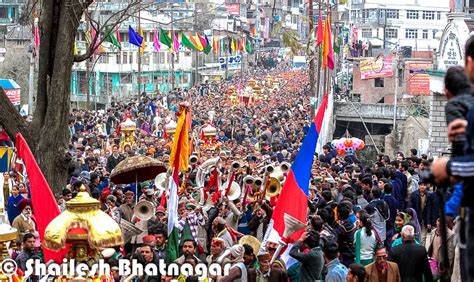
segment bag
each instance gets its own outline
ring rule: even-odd
[[[428,257],[428,259],[431,271],[434,278],[438,276],[439,276],[439,270],[438,261],[435,259],[431,257]]]

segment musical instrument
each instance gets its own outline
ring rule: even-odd
[[[245,236],[241,237],[238,243],[238,244],[244,246],[242,245],[246,244],[252,247],[254,255],[256,256],[258,255],[261,244],[261,243],[256,237],[249,235],[243,235]]]
[[[216,157],[216,158],[209,159],[207,160],[202,164],[198,167],[196,177],[196,184],[200,187],[204,187],[205,179],[206,175],[210,173],[214,167],[216,167],[219,161],[220,161],[220,157]]]
[[[154,193],[158,196],[160,196],[164,193],[162,192],[166,192],[166,194],[169,194],[166,183],[167,173],[165,172],[158,174],[155,178],[154,184],[157,189],[156,193]]]
[[[270,262],[270,266],[272,264],[279,255],[283,247],[287,245],[286,240],[294,233],[306,227],[306,224],[302,222],[290,215],[286,213],[284,213],[284,221],[285,225],[283,235],[281,240],[279,240],[279,244],[277,249],[274,254]]]
[[[193,165],[197,164],[199,160],[197,156],[198,155],[191,155],[189,158],[189,162],[192,166]]]
[[[285,174],[289,171],[291,166],[290,164],[286,162],[282,162],[279,167],[278,167],[272,171],[272,172],[269,176],[269,182],[267,186],[266,187],[266,191],[264,192],[266,196],[266,199],[270,201],[271,197],[274,197],[279,195],[281,191],[283,185],[286,180],[286,178]]]
[[[226,196],[230,200],[228,201],[232,201],[235,200],[239,198],[241,194],[241,189],[238,183],[234,181],[231,182],[230,188]],[[229,185],[228,181],[223,184],[223,187],[228,187]]]
[[[152,218],[154,216],[155,212],[155,208],[154,204],[146,200],[140,200],[134,208],[134,212],[133,215],[141,220],[148,220]]]

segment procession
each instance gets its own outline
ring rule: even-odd
[[[0,51],[0,204],[0,281],[183,282],[189,281],[248,282],[379,282],[474,281],[474,224],[472,184],[474,173],[473,123],[474,41],[471,10],[468,1],[426,1],[355,3],[344,1],[225,1],[18,1],[0,4],[0,34],[4,44]]]

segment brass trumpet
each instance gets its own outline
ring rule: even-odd
[[[198,155],[191,155],[189,158],[189,162],[192,166],[193,165],[197,164],[199,160],[197,156]]]
[[[233,171],[237,171],[241,168],[241,164],[237,161],[233,161],[235,162],[232,162],[231,166]]]
[[[255,180],[252,176],[248,175],[243,178],[243,183],[247,185],[253,185],[255,181]]]

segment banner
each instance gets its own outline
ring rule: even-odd
[[[377,58],[370,58],[360,61],[360,71],[362,80],[369,79],[393,76],[393,56],[382,57]]]
[[[408,62],[408,68],[410,72],[407,85],[407,93],[410,95],[430,95],[430,78],[429,74],[423,72],[428,69],[432,69],[433,66],[431,62]]]
[[[225,69],[226,67],[226,58],[228,61],[228,70],[233,69],[240,69],[241,55],[237,55],[235,56],[223,57],[219,57],[218,61],[221,67],[221,69]]]
[[[235,15],[240,16],[240,4],[226,4],[227,12],[232,15]]]

